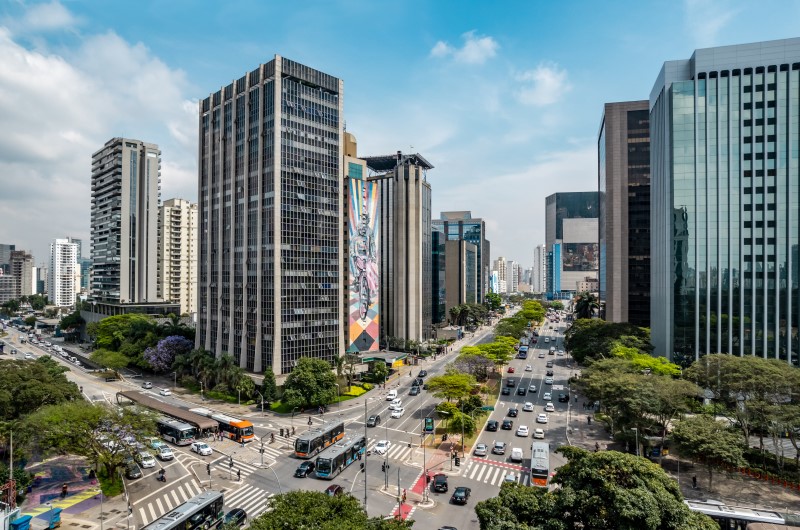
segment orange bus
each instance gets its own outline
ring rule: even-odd
[[[321,451],[342,439],[344,436],[344,426],[343,422],[338,422],[334,423],[329,423],[307,431],[298,437],[295,441],[295,456],[306,459],[312,457]]]

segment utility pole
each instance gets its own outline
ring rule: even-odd
[[[402,500],[402,494],[400,486],[400,469],[398,465],[397,473],[397,477],[398,497],[399,501],[398,502],[398,513],[403,513],[401,512]]]
[[[367,507],[367,469],[368,455],[368,451],[364,451],[364,507],[366,513]],[[369,400],[365,399],[364,406],[365,406],[364,415],[364,428],[365,440],[368,440],[367,433],[367,419],[368,401]]]

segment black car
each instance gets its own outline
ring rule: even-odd
[[[516,381],[513,379],[508,379],[507,382],[506,386],[509,387],[515,387],[516,385]]]
[[[433,490],[436,492],[448,492],[448,487],[447,476],[443,474],[435,474],[433,481]]]
[[[367,421],[367,427],[375,427],[381,423],[381,419],[380,415],[370,415]]]
[[[240,508],[236,508],[231,510],[225,515],[224,520],[224,525],[230,524],[234,524],[240,527],[244,526],[247,522],[247,516],[246,511]]]
[[[501,393],[503,395],[510,395],[511,391],[510,388],[506,387],[503,387]]]
[[[459,504],[463,505],[467,503],[469,497],[471,492],[471,488],[460,486],[462,487],[457,487],[451,497],[451,502],[455,504]]]
[[[128,464],[125,469],[125,477],[131,480],[141,478],[143,474],[140,467],[135,463]]]
[[[410,390],[409,395],[414,396],[420,394],[420,387],[418,386],[412,386],[412,387]]]
[[[546,376],[551,376],[551,378],[554,374],[553,370],[546,370]]]
[[[558,396],[558,401],[563,403],[568,402],[569,402],[569,394],[561,393]]]
[[[527,391],[527,390],[524,386],[520,386],[517,390],[517,395],[524,396],[526,395]]]
[[[488,431],[497,431],[498,427],[498,421],[494,420],[490,420],[487,422],[486,429]]]
[[[325,492],[328,496],[339,496],[344,494],[344,489],[341,485],[333,484],[326,489]]]
[[[420,371],[418,374],[418,378],[423,378],[427,376],[428,375],[426,370],[420,370]]]
[[[512,430],[513,428],[513,420],[504,419],[502,423],[502,427],[500,427],[504,430]]]
[[[422,388],[424,389],[422,390],[426,390],[428,389],[428,385],[426,382],[425,384],[423,384]]]
[[[303,461],[298,467],[293,476],[300,478],[304,478],[308,476],[315,468],[315,464],[310,461]]]
[[[417,377],[417,379],[416,377],[412,383],[412,386],[421,386],[424,384],[424,380],[421,378]]]
[[[518,415],[518,409],[516,408],[509,408],[507,412],[507,415],[510,417],[517,417]]]

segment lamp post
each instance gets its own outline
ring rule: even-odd
[[[640,456],[639,453],[638,433],[638,428],[634,427],[630,429],[635,432],[636,440],[636,456]]]
[[[204,390],[204,386],[202,381],[200,381],[201,396],[201,400],[204,400],[204,396],[203,394]]]
[[[292,411],[291,420],[291,426],[293,431],[294,431],[293,420],[298,407],[294,407]]]
[[[177,371],[176,371],[172,374],[174,377],[174,381],[173,390],[174,392],[177,386]]]
[[[367,464],[369,453],[370,452],[366,451],[364,453],[364,505],[365,513],[367,510]],[[364,434],[365,440],[368,440],[367,433],[367,421],[368,399],[365,399],[364,404]]]
[[[258,394],[261,399],[261,410],[263,416],[264,414],[264,397],[260,392],[256,390],[255,392]]]

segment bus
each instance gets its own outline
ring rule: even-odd
[[[176,445],[189,445],[194,441],[197,434],[197,429],[193,426],[181,421],[164,417],[157,419],[157,429],[162,438]]]
[[[534,442],[531,447],[531,463],[530,470],[531,480],[530,482],[532,486],[547,487],[549,479],[549,444],[544,442]]]
[[[721,529],[726,530],[745,530],[752,527],[756,523],[769,523],[773,525],[786,525],[787,522],[783,515],[777,512],[752,508],[726,506],[726,505],[718,501],[710,500],[703,501],[695,500],[684,500],[684,503],[693,511],[705,514],[719,524]]]
[[[314,456],[331,445],[336,443],[344,437],[344,423],[340,421],[335,423],[328,423],[316,428],[310,429],[296,438],[295,443],[295,456],[306,459],[310,458]]]
[[[366,449],[366,438],[362,435],[351,435],[322,452],[316,459],[315,467],[316,477],[324,479],[332,479],[356,460],[360,459]]]
[[[215,491],[206,491],[178,506],[160,518],[145,526],[142,530],[195,530],[212,528],[218,526],[224,519],[223,500],[223,493]]]
[[[519,349],[518,354],[518,358],[521,359],[527,359],[529,348],[528,346],[521,346]]]
[[[189,409],[189,412],[208,417],[217,422],[219,431],[226,437],[240,443],[252,442],[255,438],[253,424],[247,420],[242,420],[203,408]]]

